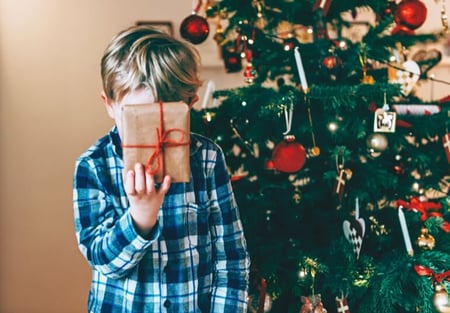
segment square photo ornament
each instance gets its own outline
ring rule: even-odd
[[[384,109],[380,108],[375,111],[374,118],[374,132],[378,132],[393,133],[395,132],[396,120],[396,113],[392,111],[385,111]]]

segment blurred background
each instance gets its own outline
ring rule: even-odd
[[[113,123],[106,115],[99,96],[101,88],[99,62],[105,47],[113,35],[124,28],[141,21],[172,23],[174,36],[179,37],[180,22],[192,12],[194,2],[185,0],[136,0],[132,1],[116,0],[64,0],[0,0],[0,313],[72,313],[85,312],[91,271],[78,250],[73,225],[72,196],[72,181],[75,159],[99,137],[106,133]],[[241,73],[226,74],[216,43],[211,37],[197,46],[203,57],[202,77],[214,80],[217,90],[245,84]],[[447,85],[422,85],[417,93],[424,98],[439,98],[449,94]],[[426,0],[430,16],[439,16],[440,7],[435,0]],[[436,69],[436,77],[449,77],[449,65],[448,60]],[[440,27],[440,19],[428,19],[421,30],[425,31]],[[201,99],[204,88],[198,93]]]

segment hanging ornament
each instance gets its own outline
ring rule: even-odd
[[[404,241],[406,250],[409,256],[413,256],[414,254],[414,250],[413,250],[410,238],[405,216],[401,204],[398,208],[398,213],[399,221],[401,228],[402,234]]]
[[[435,238],[431,235],[426,227],[422,227],[421,229],[421,233],[418,238],[417,237],[416,243],[418,247],[424,250],[433,250],[433,249],[435,246]]]
[[[354,219],[348,220],[343,221],[343,231],[345,237],[352,246],[357,259],[359,259],[361,249],[365,232],[365,223],[364,219],[359,217],[359,201],[356,197],[355,204],[355,215]]]
[[[345,168],[344,167],[344,162],[345,164],[344,155],[345,151],[341,150],[336,155],[336,167],[337,175],[334,184],[333,189],[334,193],[338,196],[339,202],[342,202],[345,190],[346,181],[351,179],[352,173],[351,169]]]
[[[244,76],[245,80],[243,80],[247,83],[253,83],[253,82],[256,77],[257,72],[256,71],[254,68],[252,63],[250,62],[248,62],[244,70]]]
[[[450,133],[446,133],[442,138],[443,148],[444,148],[448,163],[450,164]]]
[[[327,14],[332,1],[333,0],[316,0],[313,6],[313,11],[314,29],[313,33],[314,37],[314,40],[328,40],[329,36],[325,21],[325,17]]]
[[[231,73],[240,72],[242,69],[242,61],[240,56],[240,52],[238,50],[236,46],[236,42],[230,42],[222,46],[222,56],[224,63],[225,68],[227,73]]]
[[[213,38],[219,46],[223,46],[224,42],[225,42],[226,38],[224,34],[224,30],[220,21],[220,18],[218,18],[218,21],[216,27],[215,33],[213,37]]]
[[[435,292],[433,296],[433,303],[436,309],[439,313],[450,313],[450,300],[449,295],[445,288],[442,284],[439,284],[435,285]]]
[[[266,27],[268,23],[263,11],[263,1],[253,1],[253,3],[252,3],[255,8],[257,12],[256,15],[256,20],[254,24],[255,27],[262,30]]]
[[[388,141],[387,137],[383,134],[379,133],[373,133],[368,136],[366,140],[367,148],[368,148],[370,153],[375,152],[382,152],[386,150],[388,146]]]
[[[278,38],[284,40],[290,38],[292,38],[294,31],[293,24],[287,21],[286,21],[282,20],[284,21],[280,21],[275,30],[276,33]]]
[[[209,30],[209,25],[206,19],[198,14],[199,11],[202,5],[202,1],[199,1],[197,6],[192,13],[192,14],[187,17],[181,22],[180,27],[180,33],[181,37],[193,44],[199,44],[205,41],[209,34],[210,28]]]
[[[340,168],[336,177],[333,189],[335,194],[337,195],[340,202],[342,201],[345,190],[346,181],[349,180],[348,175],[348,173],[349,169]]]
[[[368,75],[368,67],[367,52],[367,48],[365,44],[361,44],[361,51],[359,54],[359,60],[362,70],[362,76],[361,83],[371,85],[375,83],[375,79],[372,75]]]
[[[244,46],[243,49],[243,56],[246,60],[247,63],[243,73],[244,77],[244,81],[249,84],[253,82],[257,75],[257,72],[253,65],[252,60],[253,62],[253,53],[251,49],[249,47],[249,43],[253,43],[255,34],[254,32],[253,35],[251,39],[248,39],[247,36],[242,36]]]
[[[414,265],[414,269],[416,273],[420,276],[430,276],[434,286],[435,292],[433,296],[433,303],[436,309],[440,313],[450,313],[450,300],[449,295],[443,284],[443,280],[447,280],[447,282],[450,278],[450,271],[446,271],[441,273],[436,273],[430,268],[428,268],[422,265]]]
[[[380,132],[391,133],[395,132],[396,124],[396,113],[392,111],[389,111],[389,105],[387,104],[386,93],[384,93],[384,103],[382,108],[379,108],[375,110],[374,122],[374,132]]]
[[[347,297],[343,296],[339,297],[336,297],[335,301],[336,303],[337,309],[337,313],[350,313],[349,305],[348,304]]]
[[[339,77],[340,71],[342,67],[342,61],[336,53],[334,48],[330,48],[329,51],[328,55],[325,56],[321,61],[322,68],[325,76],[326,75],[331,81],[336,81]]]
[[[271,171],[275,170],[275,168],[273,160],[267,160],[265,164],[265,169]]]
[[[272,158],[273,164],[275,169],[281,172],[289,173],[293,173],[299,171],[304,165],[306,158],[306,152],[304,147],[300,143],[296,142],[294,135],[286,135],[283,141],[277,144],[274,149],[272,154]]]
[[[327,56],[325,56],[322,60],[322,64],[326,69],[330,70],[334,70],[341,64],[341,60],[333,53],[332,53]]]
[[[325,313],[328,311],[324,308],[323,304],[321,300],[321,295],[319,294],[314,294],[312,295],[307,297],[303,296],[301,296],[302,305],[300,309],[299,313]]]
[[[400,43],[397,43],[393,58],[395,61],[389,64],[388,71],[388,82],[401,85],[401,91],[404,96],[408,96],[413,90],[416,84],[420,77],[421,73],[420,68],[416,61],[410,60],[405,60],[404,49]]]
[[[393,34],[413,35],[415,30],[424,24],[427,16],[427,8],[423,2],[419,0],[403,0],[398,4],[394,14],[394,20],[397,25],[392,31]]]

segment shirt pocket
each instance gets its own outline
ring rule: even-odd
[[[188,203],[186,208],[185,215],[185,225],[187,232],[189,243],[190,248],[202,249],[206,249],[210,246],[211,242],[210,230],[209,225],[209,207],[208,203],[200,205],[196,203]]]

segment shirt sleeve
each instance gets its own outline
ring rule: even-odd
[[[220,149],[217,152],[215,165],[208,178],[210,186],[212,208],[211,209],[211,230],[214,247],[214,271],[215,275],[214,280],[214,287],[211,300],[211,312],[247,312],[247,301],[250,261],[248,253],[242,225],[237,204],[235,200],[227,170],[223,153]]]
[[[120,278],[128,275],[136,266],[143,257],[147,248],[158,237],[160,231],[157,223],[151,237],[147,240],[138,235],[134,227],[130,214],[126,208],[115,207],[109,199],[103,182],[105,178],[99,173],[99,168],[91,159],[79,159],[76,164],[73,182],[73,194],[74,220],[79,249],[89,263],[94,269],[111,278]]]

